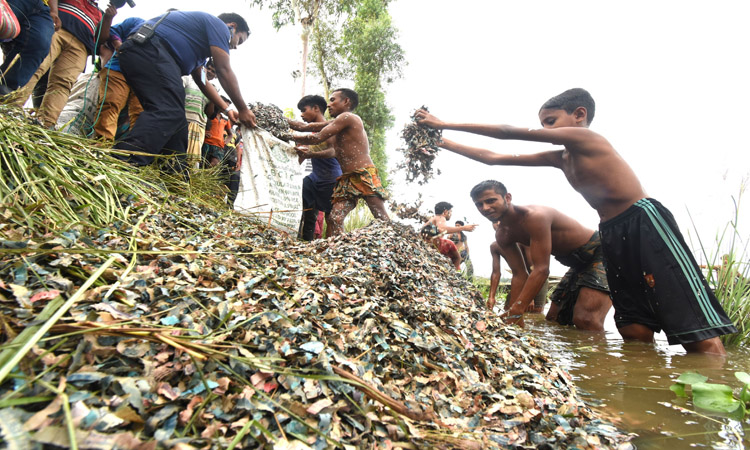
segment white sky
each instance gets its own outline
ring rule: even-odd
[[[607,137],[634,169],[648,193],[671,209],[686,236],[692,236],[694,249],[698,246],[687,211],[691,213],[704,242],[714,243],[716,234],[734,217],[732,198],[739,194],[743,181],[750,182],[750,156],[744,111],[750,104],[750,66],[747,62],[750,4],[745,0],[707,2],[673,0],[617,2],[582,0],[577,2],[470,0],[395,0],[389,8],[409,65],[404,68],[404,77],[389,87],[387,98],[397,122],[387,137],[391,169],[402,156],[394,150],[403,145],[398,134],[414,109],[426,104],[435,115],[448,121],[498,123],[536,127],[538,109],[545,100],[571,87],[587,88],[598,104],[591,129]],[[491,224],[478,213],[467,195],[473,185],[485,179],[498,179],[508,186],[516,204],[542,204],[552,206],[595,229],[599,218],[557,169],[537,168],[489,167],[441,150],[435,164],[443,173],[428,185],[406,184],[400,175],[392,174],[394,198],[407,201],[423,193],[425,212],[441,199],[454,204],[454,217],[481,225],[468,236],[476,272],[487,277],[490,271],[489,245],[493,238]],[[170,1],[136,0],[136,8],[123,7],[113,23],[134,15],[151,19],[169,8],[240,13],[248,20],[253,34],[231,57],[246,101],[271,102],[283,108],[294,107],[302,92],[290,74],[299,67],[300,51],[299,28],[287,27],[278,32],[272,28],[269,10],[250,9],[248,1],[236,0],[209,2],[192,0]],[[522,153],[550,149],[550,145],[496,140],[448,131],[445,136],[463,143],[509,153]],[[750,228],[750,192],[745,194],[739,225],[746,244]],[[309,78],[307,94],[322,93]],[[563,266],[553,266],[553,274],[564,274]]]

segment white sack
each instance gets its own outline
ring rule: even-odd
[[[244,148],[242,158],[239,191],[233,207],[238,212],[256,215],[267,222],[270,216],[272,226],[297,235],[302,212],[302,188],[303,170],[298,161],[294,146],[276,138],[263,129],[248,129],[242,126],[242,139]]]

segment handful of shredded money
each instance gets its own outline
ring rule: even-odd
[[[406,155],[403,163],[399,164],[399,169],[406,169],[406,181],[411,182],[416,181],[420,184],[424,184],[433,177],[433,170],[432,165],[439,148],[438,145],[443,131],[420,125],[416,122],[416,109],[411,117],[412,121],[405,125],[401,133],[401,137],[406,142],[406,147],[397,149]],[[430,112],[427,107],[423,106],[420,109]]]
[[[253,103],[251,102],[247,105],[255,115],[256,121],[258,127],[270,132],[274,136],[284,141],[289,142],[292,138],[291,130],[282,110],[278,106],[271,104],[266,105],[260,102]]]

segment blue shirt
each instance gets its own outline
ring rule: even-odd
[[[188,75],[196,68],[205,64],[207,60],[211,55],[210,47],[215,46],[229,53],[229,42],[232,37],[228,27],[220,18],[204,12],[172,11],[159,25],[155,30],[155,34],[165,40],[170,47],[183,76]],[[147,21],[152,24],[157,22],[161,16]]]
[[[128,36],[138,30],[145,21],[142,19],[137,17],[133,17],[124,20],[124,21],[118,24],[111,26],[110,30],[110,34],[118,39],[122,42],[126,40]],[[119,60],[117,52],[115,53],[105,66],[105,67],[115,71],[121,71]]]
[[[312,173],[308,177],[315,182],[332,182],[342,175],[342,171],[336,158],[310,158],[312,165]]]

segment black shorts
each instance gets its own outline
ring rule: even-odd
[[[608,282],[615,312],[615,320],[618,327],[634,324],[645,325],[656,333],[663,329],[670,344],[682,344],[700,341],[718,336],[737,332],[707,283],[670,212],[654,199],[641,199],[627,210],[616,217],[600,224],[600,233]]]
[[[336,179],[330,182],[314,181],[307,175],[303,180],[303,189],[302,193],[303,199],[303,206],[305,209],[310,208],[327,213],[331,212],[332,206],[331,200],[334,188],[336,184]]]

